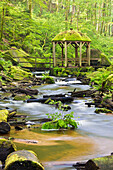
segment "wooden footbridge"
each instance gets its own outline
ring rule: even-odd
[[[53,56],[47,57],[34,58],[29,56],[28,62],[19,62],[20,64],[24,63],[24,68],[27,68],[31,70],[31,71],[44,70],[50,70],[54,67],[65,67],[63,68],[70,67],[72,68],[77,67],[86,67],[92,65],[92,60],[95,68],[100,58],[98,57],[93,58],[89,56],[91,52],[90,47],[91,39],[84,33],[78,32],[73,30],[69,30],[60,33],[54,37],[52,41],[53,45]],[[68,56],[68,48],[70,51],[70,45],[72,50],[73,47],[73,53],[72,51],[70,52],[74,54],[73,55],[73,57]],[[61,50],[60,54],[57,54],[56,50],[56,46],[59,45]],[[28,64],[29,63],[33,66],[31,67],[27,66],[30,64]],[[84,47],[84,52],[82,51],[82,47]],[[43,60],[45,62],[42,62]],[[41,62],[39,62],[40,60]],[[27,57],[28,59],[28,56]]]

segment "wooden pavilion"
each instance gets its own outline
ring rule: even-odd
[[[86,34],[79,32],[78,32],[74,30],[67,30],[69,31],[65,31],[60,33],[54,37],[52,41],[53,45],[53,53],[54,67],[59,65],[58,64],[57,61],[59,59],[56,59],[55,50],[57,43],[61,48],[61,57],[60,62],[61,60],[61,66],[64,67],[62,66],[68,67],[69,65],[69,59],[67,55],[68,50],[67,50],[69,45],[73,46],[75,50],[75,57],[70,59],[73,60],[74,66],[80,66],[80,67],[84,65],[84,64],[90,66],[90,46],[91,40]],[[82,57],[82,47],[85,46],[86,48],[86,52],[84,57]],[[65,57],[64,54],[64,48],[65,50]]]

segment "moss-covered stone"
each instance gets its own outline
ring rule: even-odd
[[[0,123],[2,121],[7,122],[7,118],[8,118],[9,111],[5,109],[1,110],[0,111]]]
[[[20,101],[18,100],[23,100],[23,101],[28,99],[32,97],[31,96],[24,94],[17,94],[14,98],[14,100]]]
[[[103,65],[107,66],[111,65],[111,62],[108,58],[104,53],[101,53],[100,56],[101,61],[101,65]]]
[[[90,61],[92,66],[95,65],[99,65],[110,66],[111,64],[111,62],[106,55],[99,50],[97,49],[91,49],[90,51],[91,57],[90,58],[91,60]],[[82,53],[84,54],[81,56],[86,57],[86,53]]]
[[[52,41],[86,41],[90,42],[92,40],[84,33],[78,32],[74,30],[67,30],[69,31],[65,31],[60,33],[53,38]]]
[[[25,57],[29,57],[29,54],[28,54],[24,51],[21,49],[17,49],[16,47],[12,47],[9,51],[8,49],[4,55],[4,57],[6,60],[10,60],[12,63],[17,65],[18,64],[16,63],[20,63],[20,65],[24,67],[26,67],[26,63],[21,63],[19,62],[28,62],[28,58]],[[32,64],[28,63],[27,63],[27,67],[32,67]]]
[[[32,75],[30,72],[27,72],[23,70],[18,66],[18,67],[15,66],[11,66],[9,70],[8,76],[9,74],[13,79],[18,80],[23,80],[24,78],[28,78],[28,79],[33,76]]]
[[[100,109],[96,109],[95,112],[96,113],[113,113],[111,110],[104,108],[98,108]]]
[[[1,138],[0,139],[0,159],[4,165],[5,160],[10,153],[16,151],[16,145],[10,140],[5,139]]]

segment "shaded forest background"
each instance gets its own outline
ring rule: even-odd
[[[52,57],[52,39],[60,32],[67,30],[72,29],[85,33],[89,36],[92,41],[91,46],[92,49],[98,49],[102,52],[106,54],[110,60],[113,56],[113,22],[112,24],[113,18],[113,0],[91,0],[93,1],[87,0],[88,1],[82,0],[77,1],[73,0],[0,0],[0,28],[1,32],[0,37],[0,57],[3,58],[7,51],[14,47],[24,51],[26,56],[31,56],[38,59],[38,63],[42,61],[41,57],[46,57],[44,60],[49,61],[49,57]],[[70,47],[68,52],[70,57],[75,57]],[[57,47],[57,56],[60,52],[60,47]]]

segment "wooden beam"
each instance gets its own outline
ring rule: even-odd
[[[62,67],[63,65],[63,51],[64,47],[62,45],[62,54],[61,58],[62,62]]]
[[[82,42],[80,42],[80,50],[79,63],[80,68],[82,65]]]
[[[78,55],[78,47],[76,45],[75,50],[75,66],[77,61]]]
[[[65,67],[67,67],[67,42],[65,42]]]
[[[56,62],[55,51],[55,42],[53,42],[53,55],[54,67],[56,66]]]
[[[88,60],[88,64],[90,67],[90,42],[88,45],[87,54]]]

